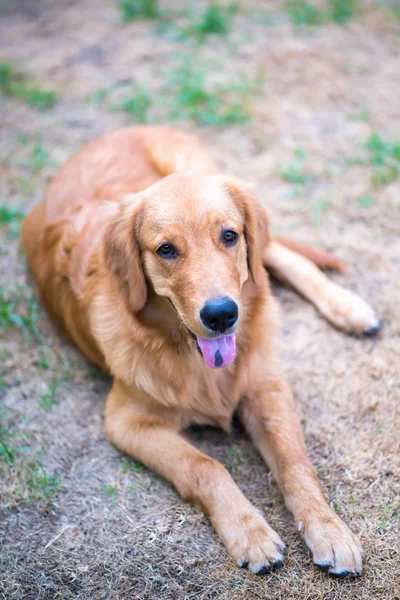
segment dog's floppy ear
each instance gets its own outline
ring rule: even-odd
[[[105,263],[108,270],[119,278],[121,290],[125,297],[129,310],[133,312],[139,312],[144,306],[147,299],[147,287],[141,261],[139,242],[139,234],[142,212],[142,203],[140,198],[134,195],[130,195],[125,197],[120,206],[120,211],[107,228],[104,238]]]
[[[268,216],[266,210],[246,187],[246,184],[233,178],[221,177],[225,188],[233,199],[244,219],[244,231],[247,247],[249,268],[253,281],[260,286],[265,279],[265,273],[262,260],[262,255],[270,240]]]

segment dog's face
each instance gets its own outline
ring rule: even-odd
[[[150,281],[157,295],[165,297],[171,302],[190,334],[194,337],[207,364],[214,368],[226,366],[235,357],[235,331],[241,319],[241,288],[250,275],[260,285],[265,278],[261,261],[261,250],[267,243],[267,227],[265,211],[235,183],[221,176],[205,177],[170,175],[141,193],[126,199],[118,223],[111,228],[106,239],[108,266],[118,274],[128,288],[131,307],[135,312],[143,308],[147,298],[146,281]],[[123,255],[115,249],[123,247]]]

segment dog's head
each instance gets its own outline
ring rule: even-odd
[[[171,175],[138,194],[126,197],[121,206],[121,212],[116,221],[110,224],[105,237],[105,254],[107,267],[118,277],[127,299],[129,309],[136,313],[143,309],[147,300],[147,291],[150,284],[157,295],[167,298],[172,304],[191,335],[195,338],[206,363],[213,368],[227,366],[235,356],[235,332],[241,316],[241,289],[250,276],[257,286],[264,286],[266,278],[261,255],[268,242],[268,225],[265,211],[238,182],[223,176],[198,177],[186,175]]]

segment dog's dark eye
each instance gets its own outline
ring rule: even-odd
[[[231,245],[237,241],[238,235],[233,231],[229,230],[223,233],[223,240],[225,244],[230,245]]]
[[[161,256],[165,258],[174,258],[178,255],[177,254],[176,250],[171,244],[165,243],[157,249],[157,253]]]

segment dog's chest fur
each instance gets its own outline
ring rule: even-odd
[[[233,363],[223,369],[210,369],[199,353],[193,340],[182,332],[182,324],[178,322],[176,326],[163,331],[158,320],[157,310],[150,314],[152,326],[140,322],[127,312],[124,302],[117,288],[106,286],[98,293],[91,304],[91,328],[103,355],[107,357],[108,367],[112,375],[129,387],[133,396],[144,409],[162,413],[182,428],[192,423],[215,425],[227,430],[242,395],[250,389],[267,365],[266,357],[251,350],[260,347],[256,339],[261,335],[266,336],[269,329],[269,309],[259,312],[245,303],[245,314],[237,334],[237,357]],[[175,319],[173,313],[168,316],[168,322]],[[266,349],[270,344],[263,344]]]

